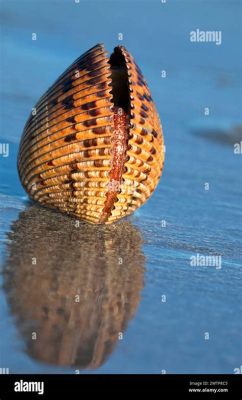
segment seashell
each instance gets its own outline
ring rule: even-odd
[[[145,80],[131,54],[122,46],[115,47],[109,59],[103,44],[98,44],[79,57],[56,81],[39,100],[25,126],[20,145],[18,159],[18,171],[23,186],[32,199],[46,206],[57,209],[92,223],[111,223],[134,212],[137,208],[144,204],[157,186],[164,165],[164,146],[162,130],[158,114]]]
[[[35,205],[20,213],[18,220],[14,222],[8,235],[7,254],[3,268],[3,283],[8,303],[21,339],[25,343],[24,350],[34,359],[48,364],[94,369],[102,365],[112,353],[117,345],[120,332],[125,332],[130,321],[135,315],[144,285],[145,259],[142,249],[143,241],[140,231],[127,220],[119,224],[95,226],[83,222],[77,227],[69,217]],[[31,261],[35,256],[37,265],[33,266]],[[34,331],[38,340],[31,340]],[[122,265],[118,262],[122,259]]]

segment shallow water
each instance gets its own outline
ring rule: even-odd
[[[242,140],[240,134],[242,101],[241,54],[237,51],[241,35],[241,5],[235,1],[221,1],[218,9],[217,2],[167,1],[167,3],[139,1],[123,2],[82,2],[54,1],[37,3],[33,1],[5,2],[1,4],[4,40],[1,49],[4,56],[1,67],[4,77],[1,89],[1,143],[9,143],[9,157],[0,157],[1,184],[0,188],[1,220],[1,290],[0,294],[1,338],[0,367],[9,368],[10,373],[74,373],[77,369],[82,373],[168,373],[231,373],[242,364],[241,239],[241,178],[242,156],[234,153],[234,144]],[[16,155],[23,126],[33,105],[58,75],[81,53],[102,40],[110,52],[116,44],[119,31],[124,33],[123,44],[132,52],[149,83],[163,123],[166,147],[166,162],[160,184],[149,202],[126,221],[108,227],[76,226],[75,220],[29,203],[18,179],[16,167]],[[197,28],[222,30],[222,46],[213,43],[193,44],[189,41],[189,31]],[[191,257],[197,254],[221,256],[222,266],[191,266]],[[37,32],[38,41],[31,41],[31,32]],[[166,69],[168,77],[160,78],[160,71]],[[204,116],[204,107],[210,107],[210,116]],[[37,333],[36,341],[32,339],[33,331]],[[205,183],[209,183],[209,190],[205,190]]]

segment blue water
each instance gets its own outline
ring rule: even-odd
[[[10,368],[10,373],[85,373],[170,373],[231,373],[242,365],[242,296],[241,289],[242,245],[241,241],[242,225],[241,189],[242,155],[234,153],[234,144],[241,140],[242,96],[242,54],[240,50],[242,5],[240,1],[168,1],[164,5],[159,1],[75,1],[1,1],[2,36],[1,53],[1,143],[9,143],[10,157],[0,157],[0,165],[2,290],[0,294],[1,338],[0,367]],[[103,42],[110,52],[117,43],[120,31],[125,36],[122,42],[135,57],[149,84],[161,118],[165,136],[166,152],[165,168],[159,185],[151,199],[126,222],[118,227],[115,241],[115,229],[95,229],[77,233],[69,219],[31,206],[19,182],[16,169],[16,157],[23,126],[35,102],[72,61],[83,52],[99,42]],[[88,287],[99,295],[107,292],[105,314],[99,310],[96,296],[90,303],[81,290],[81,313],[76,316],[72,305],[65,305],[69,320],[67,332],[60,317],[54,316],[54,304],[74,296],[77,274],[81,288]],[[83,369],[74,363],[75,352],[81,342],[83,355],[97,354],[102,345],[108,342],[113,334],[116,338],[110,354],[94,368]],[[133,311],[130,316],[124,305],[120,307],[127,325],[123,329],[123,340],[118,340],[119,326],[107,296],[116,299],[116,290],[124,284],[123,295]],[[197,28],[204,30],[222,30],[222,43],[219,47],[214,43],[190,43],[189,32]],[[222,262],[221,268],[209,266],[191,266],[189,257],[197,255],[220,255]],[[43,297],[53,313],[50,317],[56,323],[48,328],[38,311],[43,305]],[[28,262],[36,253],[43,262],[34,273]],[[67,360],[65,367],[58,358],[51,362],[51,353],[53,348]],[[36,348],[30,336],[34,329],[41,333],[37,340]],[[122,267],[117,264],[121,253],[124,260]],[[79,271],[74,262],[82,256]],[[204,115],[204,107],[211,109],[208,117]],[[30,40],[33,32],[37,33],[37,41]],[[161,70],[166,70],[167,78],[161,78]],[[61,287],[50,294],[55,283]],[[100,243],[103,252],[91,243]],[[58,255],[67,243],[62,258]],[[85,253],[90,247],[93,258]],[[74,274],[72,287],[69,274]],[[53,330],[59,333],[54,341]],[[67,265],[74,252],[76,257]],[[72,234],[78,246],[73,246]],[[205,183],[209,183],[209,190],[205,190]],[[119,267],[125,268],[122,276]],[[210,340],[204,340],[207,332]]]

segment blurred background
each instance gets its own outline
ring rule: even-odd
[[[242,106],[242,3],[238,0],[148,0],[102,0],[98,1],[72,0],[1,0],[0,90],[1,114],[0,144],[9,144],[9,157],[0,156],[0,234],[1,258],[0,327],[1,331],[0,368],[9,368],[10,373],[99,373],[234,373],[242,364],[241,238]],[[117,44],[125,45],[135,58],[149,85],[162,122],[166,147],[165,167],[160,183],[151,199],[128,220],[112,226],[94,228],[81,224],[77,228],[72,219],[30,204],[18,178],[16,166],[17,151],[24,124],[37,100],[65,69],[85,51],[101,41],[110,53]],[[190,32],[197,29],[222,32],[221,46],[211,42],[190,42]],[[197,255],[221,255],[223,268],[190,265],[190,257]],[[36,256],[38,261],[36,265],[31,263]]]

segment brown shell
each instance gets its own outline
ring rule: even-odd
[[[112,88],[112,71],[109,59],[103,45],[98,44],[80,57],[66,70],[40,99],[26,123],[20,145],[18,161],[19,176],[24,187],[32,199],[46,206],[57,209],[92,223],[111,223],[130,214],[147,200],[157,185],[162,171],[164,160],[163,136],[158,114],[149,90],[141,72],[130,53],[122,46],[115,47],[113,55],[123,57],[127,74],[127,82],[129,93],[129,109],[121,121],[125,126],[119,138],[116,132],[117,110],[115,106]]]

